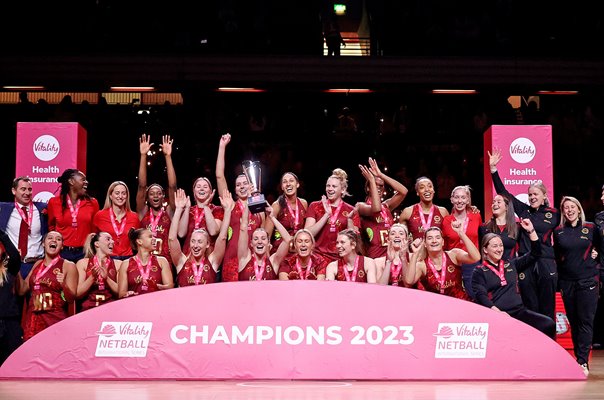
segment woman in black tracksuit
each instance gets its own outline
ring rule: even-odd
[[[571,334],[576,360],[588,372],[588,359],[593,337],[593,327],[599,292],[598,263],[591,255],[594,248],[601,254],[601,242],[600,233],[594,223],[585,221],[585,214],[579,201],[575,197],[566,196],[562,199],[560,207],[562,214],[560,225],[554,231],[554,246],[559,269],[559,285],[571,331]]]
[[[521,224],[531,241],[531,251],[522,256],[506,260],[503,259],[504,247],[501,236],[491,232],[485,234],[481,242],[482,264],[473,271],[472,280],[472,286],[475,296],[475,301],[479,304],[497,311],[504,312],[517,319],[539,330],[555,340],[556,328],[554,320],[546,316],[530,310],[523,305],[518,286],[518,273],[522,271],[529,266],[534,264],[541,254],[541,247],[539,239],[533,226],[529,219],[522,219]]]
[[[519,286],[524,305],[530,310],[546,315],[555,321],[555,297],[557,289],[557,269],[553,245],[553,232],[560,222],[560,212],[554,208],[549,207],[545,186],[540,182],[530,185],[528,189],[529,206],[519,200],[507,191],[498,174],[496,165],[502,158],[500,150],[496,150],[489,156],[490,169],[494,186],[498,194],[504,194],[512,200],[516,213],[520,219],[528,218],[532,222],[541,243],[542,255],[536,261],[534,265],[528,267],[519,276]],[[520,234],[518,254],[522,255],[530,252],[530,241],[526,233]]]

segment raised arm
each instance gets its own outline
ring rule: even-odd
[[[249,246],[249,236],[248,232],[249,218],[249,209],[246,204],[243,209],[240,225],[240,229],[238,241],[238,251],[237,255],[239,260],[239,267],[238,271],[241,272],[250,259],[251,257],[251,252]]]
[[[411,256],[408,267],[409,268],[403,269],[403,279],[406,285],[411,286],[416,284],[425,272],[425,264],[424,257],[426,257],[425,250],[424,239],[417,239],[412,242],[411,247],[412,251]]]
[[[184,238],[187,236],[188,230],[189,217],[190,215],[191,203],[190,198],[186,203],[185,209],[182,211],[182,215],[179,222],[178,227],[177,234],[179,238]],[[173,221],[174,217],[172,217]]]
[[[372,158],[369,158],[370,171],[374,176],[382,179],[386,185],[390,186],[394,190],[394,194],[389,199],[385,200],[385,204],[387,205],[390,210],[396,209],[402,202],[405,198],[409,190],[400,182],[382,172],[379,168],[376,161]]]
[[[513,203],[515,211],[519,215],[523,212],[527,211],[530,207],[525,203],[519,200],[512,194],[506,189],[498,173],[497,165],[503,157],[500,149],[496,148],[492,152],[488,152],[491,176],[493,183],[495,189],[498,194],[504,195],[511,199]]]
[[[186,261],[186,255],[182,253],[180,242],[178,238],[178,230],[180,221],[186,208],[187,202],[190,202],[183,189],[177,189],[175,196],[175,206],[174,213],[172,218],[168,236],[168,242],[170,255],[178,273]]]
[[[169,135],[162,135],[162,151],[164,154],[167,169],[168,187],[168,205],[167,209],[170,216],[172,218],[174,213],[175,207],[175,196],[177,188],[177,180],[175,170],[172,159],[173,141]]]
[[[215,172],[217,183],[217,188],[219,193],[224,193],[228,188],[227,182],[225,176],[225,158],[226,148],[231,139],[231,135],[227,133],[227,134],[221,136],[218,149]]]
[[[359,164],[359,168],[362,174],[366,180],[368,184],[369,188],[369,193],[371,200],[371,204],[364,202],[358,202],[355,207],[358,211],[360,216],[370,216],[381,211],[381,200],[377,188],[376,184],[375,177],[366,166]]]
[[[214,251],[210,254],[209,259],[216,272],[223,260],[226,248],[227,235],[233,209],[234,209],[235,203],[230,192],[226,191],[219,198],[224,211],[224,215],[220,230],[220,231],[214,245]]]
[[[453,260],[457,265],[466,264],[471,264],[476,262],[480,260],[481,256],[480,252],[470,238],[468,237],[463,228],[463,224],[459,221],[455,220],[450,224],[453,229],[459,236],[467,250],[467,252],[460,249],[455,248],[450,250],[449,254],[454,256]]]
[[[143,218],[147,210],[146,204],[147,176],[147,154],[150,150],[153,143],[150,143],[150,136],[143,133],[139,139],[139,146],[140,156],[138,176],[138,185],[136,199],[136,211],[140,219]]]
[[[271,218],[265,218],[264,228],[267,232],[269,239],[272,238],[274,231],[275,225],[272,220]],[[271,207],[272,211],[271,216],[275,216],[279,214],[280,210],[280,206],[278,201],[274,201]]]

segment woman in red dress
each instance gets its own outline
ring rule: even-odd
[[[392,211],[400,205],[406,196],[408,190],[404,185],[388,176],[381,171],[374,159],[369,158],[369,167],[358,165],[361,171],[366,180],[365,190],[368,196],[364,202],[360,202],[356,204],[361,223],[361,231],[367,245],[366,249],[367,257],[376,258],[385,256],[387,252],[387,242],[388,232],[393,223]],[[385,184],[388,184],[394,191],[393,195],[387,199],[383,200]]]
[[[152,232],[148,229],[142,228],[137,229],[131,229],[128,234],[135,256],[123,261],[120,267],[118,277],[118,292],[120,298],[136,295],[154,292],[158,290],[170,289],[174,287],[173,278],[171,268],[166,258],[162,256],[157,256],[153,254],[155,247],[155,239]]]
[[[62,320],[68,316],[67,307],[67,302],[71,302],[76,298],[77,284],[77,271],[73,262],[63,259],[60,255],[63,245],[63,237],[59,232],[50,231],[43,238],[44,258],[36,262],[27,277],[21,283],[19,290],[21,296],[30,293],[30,297],[24,317],[24,340],[28,340],[37,333]]]
[[[85,247],[86,257],[80,260],[76,264],[78,275],[77,295],[78,299],[84,298],[81,307],[82,311],[102,305],[118,298],[118,291],[117,276],[121,261],[112,259],[111,256],[113,252],[115,244],[114,240],[110,234],[106,232],[91,233]]]
[[[249,216],[249,209],[246,207],[242,215],[238,246],[238,272],[240,281],[263,280],[273,280],[278,278],[279,267],[284,258],[288,255],[289,249],[289,236],[284,240],[274,254],[270,255],[270,243],[268,234],[264,228],[258,228],[253,231],[251,242],[248,239],[248,231],[244,228],[247,224]],[[287,235],[287,232],[279,222],[273,217],[273,221],[279,229],[280,227],[283,235]],[[271,216],[272,209],[267,202],[266,213]]]
[[[443,222],[443,218],[449,214],[445,207],[436,206],[433,202],[435,192],[433,183],[429,178],[422,176],[417,179],[415,185],[416,194],[419,196],[419,202],[413,205],[406,207],[402,212],[399,218],[399,222],[406,225],[411,235],[413,240],[424,237],[424,233],[431,227],[441,227]]]
[[[129,190],[126,184],[121,181],[115,181],[109,186],[106,197],[104,208],[95,215],[93,221],[96,232],[108,232],[113,239],[114,243],[112,257],[119,260],[123,260],[132,256],[132,249],[127,234],[131,228],[136,229],[140,228],[140,222],[136,213],[131,211]]]
[[[326,195],[323,195],[321,200],[313,202],[309,205],[305,224],[305,228],[311,232],[316,240],[315,252],[327,259],[329,261],[335,261],[339,259],[336,243],[338,233],[346,229],[353,229],[358,230],[360,226],[360,220],[353,206],[347,203],[343,199],[344,196],[351,196],[347,191],[348,186],[347,175],[344,170],[337,168],[327,180],[326,185]]]
[[[308,204],[306,200],[298,197],[298,190],[300,186],[298,177],[292,172],[286,172],[281,178],[281,187],[282,193],[276,201],[272,205],[273,210],[272,215],[275,215],[277,219],[287,230],[291,237],[300,229],[304,227],[305,223]],[[271,219],[266,219],[265,224],[265,228],[271,238],[272,247],[270,252],[275,252],[279,246],[283,239],[278,230],[274,232],[274,225]]]
[[[151,230],[154,240],[154,247],[153,251],[155,255],[160,255],[168,259],[169,255],[168,244],[168,233],[174,211],[174,198],[177,187],[176,175],[171,156],[173,141],[169,135],[162,136],[162,141],[161,150],[165,158],[168,182],[168,198],[166,203],[165,193],[163,187],[157,183],[147,186],[147,156],[151,151],[153,143],[150,143],[150,136],[143,134],[139,140],[140,159],[138,177],[138,186],[136,200],[136,211],[141,222],[141,227]]]
[[[235,195],[237,199],[231,218],[227,239],[227,245],[223,263],[222,276],[222,280],[226,282],[236,281],[239,279],[238,268],[238,247],[242,215],[244,210],[247,210],[247,201],[252,189],[246,175],[240,174],[235,181]],[[221,137],[217,154],[216,171],[217,188],[219,193],[223,193],[229,189],[225,177],[225,158],[226,148],[231,140],[231,134],[226,134]],[[252,214],[248,219],[246,223],[247,233],[248,240],[251,240],[253,232],[258,228],[262,227],[264,222],[264,213]]]
[[[326,269],[326,280],[332,280],[354,282],[373,283],[377,283],[376,272],[376,267],[373,259],[358,253],[361,247],[361,240],[359,234],[353,229],[344,229],[337,236],[336,248],[340,259],[329,263]]]
[[[62,258],[75,262],[84,257],[83,247],[88,234],[94,232],[93,217],[99,210],[99,205],[96,199],[88,195],[87,190],[88,183],[84,173],[76,169],[66,169],[58,179],[61,188],[60,195],[50,199],[48,203],[48,217],[49,231],[55,231],[61,234],[64,241],[61,253]]]
[[[417,239],[411,244],[412,252],[408,268],[404,274],[404,280],[407,285],[415,285],[419,280],[425,290],[466,300],[470,300],[462,285],[461,265],[477,262],[480,258],[480,253],[463,229],[462,223],[458,221],[452,221],[452,228],[456,231],[468,250],[466,251],[456,248],[447,251],[443,250],[444,240],[441,229],[436,227],[429,228],[425,233],[424,239]]]
[[[310,231],[306,229],[300,229],[294,235],[292,241],[295,255],[290,257],[286,257],[281,263],[279,270],[279,280],[325,280],[325,272],[327,264],[327,260],[321,256],[313,252],[315,243],[314,237]]]
[[[188,253],[183,252],[178,238],[177,231],[186,209],[186,205],[189,201],[183,189],[178,189],[176,194],[175,203],[176,207],[169,233],[169,245],[172,262],[176,268],[177,277],[176,282],[178,287],[216,283],[216,274],[222,262],[225,250],[228,225],[230,221],[232,211],[234,207],[234,203],[230,193],[226,191],[220,198],[221,204],[224,211],[224,219],[225,223],[221,228],[213,248],[211,248],[211,241],[208,232],[202,228],[194,229],[190,236]]]
[[[403,277],[405,270],[409,268],[409,244],[408,240],[409,234],[406,226],[397,222],[389,228],[387,240],[386,255],[374,259],[376,267],[378,284],[406,287]]]

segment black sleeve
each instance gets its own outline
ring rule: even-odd
[[[540,240],[531,241],[531,251],[513,260],[512,261],[516,267],[517,272],[521,272],[528,267],[534,264],[535,261],[541,256],[542,252],[542,246]]]
[[[0,241],[4,246],[9,257],[9,261],[7,266],[8,270],[11,274],[16,275],[19,273],[21,262],[19,251],[15,248],[8,236],[4,231],[0,230]]]
[[[490,308],[495,304],[489,299],[488,292],[486,286],[485,276],[483,271],[479,268],[475,268],[472,274],[472,288],[474,292],[475,301],[479,304]]]
[[[529,206],[519,200],[506,189],[497,171],[493,172],[495,173],[491,173],[492,180],[496,191],[498,194],[507,196],[513,203],[516,214],[519,215],[529,209]]]

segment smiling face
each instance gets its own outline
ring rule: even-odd
[[[388,241],[394,250],[397,251],[407,248],[408,244],[408,233],[404,225],[398,224],[394,224],[390,229],[388,235]]]
[[[126,186],[121,184],[117,184],[110,193],[110,197],[112,204],[120,208],[124,208],[128,197],[128,192]]]
[[[99,238],[95,245],[97,252],[99,251],[104,254],[109,255],[113,254],[114,241],[110,234],[106,232],[99,233]]]
[[[269,249],[269,240],[267,232],[263,229],[260,228],[255,230],[252,235],[252,237],[250,245],[253,252],[260,257],[268,253]]]
[[[483,254],[485,258],[495,264],[501,260],[504,250],[503,242],[499,236],[495,236],[486,243],[486,246],[483,247]]]
[[[198,178],[193,187],[193,193],[196,201],[202,203],[208,199],[212,192],[212,188],[207,179],[203,178]]]
[[[431,180],[426,178],[419,181],[416,185],[416,192],[421,201],[428,202],[432,202],[435,192],[433,184]]]
[[[87,190],[88,182],[86,178],[85,174],[79,171],[73,175],[69,180],[70,185],[72,189],[76,192],[78,196],[82,196],[86,194]]]
[[[492,205],[492,211],[494,216],[497,217],[506,214],[507,210],[507,205],[502,195],[497,195],[493,198]]]
[[[347,235],[339,234],[336,241],[336,250],[339,256],[343,258],[353,253],[355,253],[356,245]]]
[[[528,189],[528,195],[529,205],[533,208],[538,208],[545,203],[546,196],[544,192],[538,188],[534,186],[533,186]]]
[[[32,200],[32,185],[31,181],[20,180],[17,185],[17,187],[12,189],[13,194],[16,202],[22,205],[28,205]]]
[[[580,215],[580,211],[578,206],[574,202],[570,200],[567,200],[562,203],[562,211],[567,221],[573,224],[577,221]]]
[[[209,240],[207,232],[200,230],[195,230],[192,234],[190,240],[190,251],[194,258],[197,259],[201,258],[205,253],[209,245]]]
[[[294,248],[299,257],[307,257],[311,254],[314,247],[314,242],[312,237],[310,233],[306,232],[300,232],[295,235],[294,242]]]
[[[334,202],[341,198],[343,193],[343,189],[342,184],[340,180],[334,177],[330,177],[326,183],[326,196],[329,201],[333,203]]]
[[[54,231],[49,231],[46,236],[43,245],[45,253],[46,254],[53,258],[58,255],[63,247],[63,239],[62,235],[58,232]]]
[[[249,197],[250,185],[247,178],[243,175],[241,175],[236,178],[235,185],[235,192],[238,198],[242,200],[244,200],[248,198]]]
[[[147,200],[149,207],[155,209],[159,209],[163,206],[164,198],[164,192],[162,188],[158,185],[153,185],[148,188],[147,194]]]
[[[289,197],[296,195],[299,187],[299,183],[295,176],[290,173],[283,174],[281,181],[281,189],[286,196]]]
[[[439,252],[443,250],[444,240],[441,231],[437,229],[429,229],[425,234],[425,246],[429,252]]]
[[[459,212],[463,212],[469,204],[469,197],[466,191],[462,189],[456,189],[452,194],[451,198],[451,202],[455,211]]]
[[[155,248],[155,240],[152,233],[149,229],[144,229],[141,233],[139,237],[136,242],[137,242],[137,244],[140,249],[144,249],[150,252],[154,250]]]

